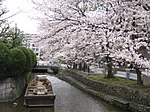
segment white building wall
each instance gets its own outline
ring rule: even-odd
[[[37,60],[40,60],[41,50],[35,43],[32,42],[37,38],[34,37],[37,37],[33,34],[26,34],[26,37],[23,42],[24,46],[25,46],[30,49],[33,50],[33,51],[36,55],[37,56]]]

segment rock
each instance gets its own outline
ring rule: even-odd
[[[146,75],[143,75],[143,85],[149,87],[150,87],[150,76]]]
[[[14,102],[13,105],[13,107],[15,107],[19,104],[15,102]]]

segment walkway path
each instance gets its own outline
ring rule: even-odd
[[[116,71],[118,72],[114,75],[117,76],[121,77],[126,78],[126,72],[124,71]],[[91,70],[95,73],[103,73],[104,69],[105,68],[91,68]],[[129,79],[136,80],[137,80],[137,74],[134,73],[130,73]]]

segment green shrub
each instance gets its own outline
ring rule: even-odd
[[[51,66],[51,68],[54,74],[58,74],[59,72],[59,67],[55,66]]]
[[[26,56],[26,61],[24,73],[30,72],[31,71],[33,66],[32,65],[32,57],[30,52],[28,51],[30,50],[25,47],[19,46],[20,47],[16,47],[22,50]]]
[[[7,46],[6,48],[6,45],[4,43],[0,42],[0,78],[8,77],[6,76],[8,75],[10,70],[9,71],[11,61],[11,57],[10,52],[8,48]]]
[[[22,75],[25,69],[26,61],[26,56],[23,51],[17,48],[14,48],[10,50],[12,59],[12,61],[10,65],[11,65],[11,72],[10,70],[11,75],[10,73],[11,76]]]
[[[36,66],[37,61],[35,53],[30,49],[29,50],[29,51],[32,57],[32,63],[33,67]]]
[[[4,39],[0,38],[0,42],[3,42],[3,40]]]
[[[27,73],[26,74],[26,80],[25,78],[26,82],[26,85],[28,85],[28,84],[32,79],[32,74],[33,73],[29,72]]]

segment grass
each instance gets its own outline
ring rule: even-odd
[[[104,78],[104,75],[100,74],[91,74],[87,77],[93,80],[104,82],[114,85],[120,85],[129,87],[134,89],[138,89],[138,90],[143,92],[146,93],[150,94],[150,87],[147,87],[143,85],[137,85],[137,81],[133,80],[128,80],[124,78],[119,77],[115,77],[110,79],[106,78]]]

